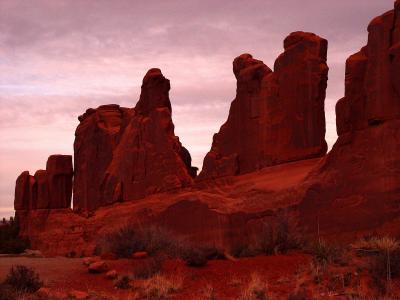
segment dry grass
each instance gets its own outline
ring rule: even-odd
[[[183,285],[183,276],[177,276],[169,277],[160,274],[156,274],[156,275],[150,278],[144,283],[143,290],[145,299],[166,299],[169,295],[177,292],[181,290]]]
[[[195,296],[193,300],[217,300],[217,298],[214,287],[210,284],[207,284],[206,286],[201,289],[200,294],[200,295],[196,297]]]
[[[239,299],[242,300],[266,300],[269,298],[267,297],[268,287],[266,281],[263,280],[259,274],[255,273],[253,273],[248,284],[243,291],[242,294]]]
[[[377,251],[392,252],[400,248],[400,242],[396,239],[392,237],[386,236],[381,236],[383,237],[378,237],[364,238],[357,241],[351,245],[353,249],[360,251]]]

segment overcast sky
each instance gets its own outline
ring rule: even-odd
[[[273,68],[273,62],[283,49],[283,39],[292,31],[311,31],[329,40],[328,63],[330,69],[326,105],[327,133],[326,138],[330,147],[336,139],[334,105],[344,92],[344,67],[346,58],[364,45],[367,39],[366,29],[370,19],[393,8],[393,0],[299,0],[221,1],[208,0],[194,1],[76,0],[56,0],[38,1],[0,0],[0,216],[11,214],[16,177],[25,169],[33,173],[38,169],[43,169],[50,154],[73,154],[74,131],[78,123],[77,117],[88,108],[110,103],[131,107],[137,103],[142,78],[148,69],[158,66],[171,82],[171,97],[176,134],[191,153],[196,166],[201,167],[203,157],[211,145],[212,136],[227,118],[229,106],[235,95],[235,80],[232,70],[232,60],[242,53],[250,53]]]

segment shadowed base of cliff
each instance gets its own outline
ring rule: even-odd
[[[364,140],[361,135],[351,142],[351,147],[358,146],[359,152],[343,155],[347,148],[339,143],[340,153],[325,158],[300,161],[267,168],[248,174],[198,182],[193,187],[149,196],[143,199],[113,205],[101,208],[90,214],[78,214],[69,209],[51,210],[35,210],[19,214],[22,235],[29,236],[33,248],[40,249],[45,255],[92,255],[99,240],[108,234],[114,232],[128,224],[143,228],[154,226],[170,231],[173,235],[201,245],[209,245],[230,252],[241,245],[250,245],[259,238],[259,233],[266,226],[273,229],[284,224],[290,233],[311,240],[323,237],[346,242],[359,235],[373,231],[394,234],[400,232],[400,221],[395,199],[397,194],[387,185],[375,182],[378,173],[382,181],[388,183],[399,169],[393,167],[390,173],[379,159],[368,161],[369,168],[374,169],[376,174],[364,175],[362,162],[367,158],[362,145]],[[336,159],[348,167],[346,174],[338,174]],[[385,205],[375,202],[375,198],[386,197]],[[379,149],[387,151],[388,147],[377,147],[374,157],[379,157]],[[382,130],[389,133],[386,128],[375,128],[376,131]],[[342,195],[346,195],[345,201],[340,205]],[[386,201],[389,196],[393,201]]]
[[[264,223],[270,223],[278,215],[285,214],[288,219],[292,215],[290,207],[295,205],[306,191],[306,177],[319,163],[321,159],[312,159],[268,168],[241,176],[226,177],[211,181],[203,181],[190,188],[152,195],[140,200],[131,201],[100,208],[89,214],[78,214],[69,209],[49,210],[36,210],[18,213],[21,224],[21,234],[29,236],[33,248],[40,249],[43,253],[51,255],[65,255],[73,251],[77,254],[91,255],[93,251],[97,240],[109,232],[117,230],[127,224],[136,224],[141,227],[152,226],[159,226],[171,231],[177,235],[186,237],[195,242],[207,242],[221,247],[228,248],[239,239],[243,239],[250,234],[251,230]]]

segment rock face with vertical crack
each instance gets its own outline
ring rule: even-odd
[[[46,170],[40,170],[36,171],[34,176],[30,175],[28,171],[22,172],[16,181],[14,207],[16,211],[25,211],[37,209],[52,209],[69,208],[71,207],[72,185],[72,178],[73,174],[72,163],[72,156],[68,155],[53,155],[48,158]]]
[[[233,63],[233,71],[237,80],[237,90],[236,97],[231,105],[228,118],[218,133],[214,135],[211,151],[205,157],[202,171],[199,175],[199,179],[242,174],[258,170],[264,167],[292,161],[323,156],[326,152],[324,104],[328,70],[326,62],[327,58],[327,41],[312,33],[294,32],[284,40],[284,52],[278,58],[275,63],[273,72],[261,61],[255,59],[249,54],[244,54],[236,58]]]
[[[390,224],[400,213],[399,203],[400,195],[400,68],[400,1],[396,1],[394,9],[372,20],[368,27],[368,44],[358,52],[348,58],[346,65],[345,97],[338,101],[336,108],[336,114],[338,139],[322,165],[311,179],[314,183],[309,189],[301,206],[301,220],[304,226],[316,229],[318,221],[321,232],[334,234],[343,232],[367,230]]]
[[[74,146],[75,162],[74,209],[91,211],[99,207],[117,202],[133,200],[144,197],[149,194],[179,188],[191,184],[197,168],[192,167],[190,154],[181,144],[178,137],[174,133],[174,126],[172,122],[172,111],[169,97],[170,83],[163,75],[159,69],[150,69],[144,77],[139,101],[134,109],[122,108],[116,105],[109,105],[89,110],[79,118],[81,122],[76,131],[76,137]]]

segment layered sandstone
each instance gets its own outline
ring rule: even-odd
[[[397,1],[394,9],[374,19],[368,27],[368,44],[357,53],[348,58],[346,65],[345,97],[340,100],[336,106],[338,140],[320,168],[312,177],[313,184],[307,192],[305,199],[300,207],[302,215],[302,223],[315,231],[317,227],[322,231],[333,233],[366,230],[387,226],[398,218],[400,211],[398,200],[400,199],[400,83],[400,1]]]
[[[326,62],[327,58],[327,41],[312,33],[294,32],[284,40],[284,52],[278,58],[275,63],[273,72],[261,61],[254,59],[250,54],[244,54],[236,58],[233,63],[233,71],[237,80],[237,90],[236,97],[231,105],[228,118],[218,133],[214,135],[211,151],[205,157],[202,171],[199,176],[200,179],[228,175],[236,175],[258,170],[264,167],[292,161],[322,156],[326,153],[324,104],[328,70]]]
[[[39,209],[50,209],[69,208],[71,207],[72,185],[72,178],[73,174],[72,163],[72,157],[69,155],[53,155],[48,158],[46,170],[37,170],[34,176],[30,175],[28,171],[22,172],[16,181],[14,206],[15,210],[20,211]]]
[[[80,118],[81,122],[76,131],[76,137],[74,145],[75,159],[74,210],[94,210],[99,207],[113,203],[138,199],[152,193],[173,189],[189,185],[196,174],[196,170],[191,165],[190,153],[182,146],[174,132],[171,104],[169,99],[170,81],[164,77],[159,69],[150,69],[143,80],[140,98],[135,108],[130,109],[112,105],[102,106],[95,110],[89,110]]]
[[[294,33],[285,40],[285,53],[278,58],[273,72],[261,62],[245,54],[234,60],[234,72],[238,79],[238,91],[227,122],[215,137],[212,150],[206,157],[203,177],[240,174],[211,180],[198,181],[189,189],[169,189],[191,183],[190,156],[174,135],[168,91],[169,83],[158,70],[150,70],[143,83],[141,99],[135,109],[123,109],[116,106],[109,106],[88,111],[81,119],[77,132],[79,163],[89,162],[78,167],[82,175],[80,188],[89,187],[90,182],[107,198],[102,202],[96,198],[87,198],[80,208],[98,208],[95,214],[84,215],[68,210],[29,210],[21,223],[21,234],[30,237],[33,246],[49,254],[61,254],[74,253],[92,255],[97,240],[127,224],[142,226],[161,226],[190,241],[229,250],[260,240],[261,229],[284,225],[289,234],[302,232],[302,237],[312,234],[311,238],[331,237],[336,242],[344,238],[353,242],[357,235],[376,234],[396,236],[400,229],[400,166],[399,69],[400,27],[399,23],[400,1],[396,1],[395,9],[374,20],[369,27],[368,45],[347,61],[345,98],[337,103],[337,129],[339,137],[330,154],[314,159],[303,159],[309,157],[320,156],[325,152],[323,106],[327,67],[325,63],[326,42],[312,34]],[[36,206],[35,178],[24,172],[17,181],[15,206],[24,209]],[[141,200],[100,207],[104,204],[130,200],[143,195],[147,196]],[[101,168],[102,177],[88,171],[92,166]],[[98,158],[107,152],[109,161]],[[302,160],[270,166],[288,160]],[[296,225],[294,230],[289,227],[292,221]],[[147,194],[167,189],[163,193]],[[257,172],[249,172],[270,165]]]
[[[86,209],[93,209],[104,204],[103,200],[101,187],[107,168],[111,162],[113,157],[113,152],[130,120],[134,114],[133,109],[123,108],[118,105],[104,105],[94,109],[88,109],[85,114],[78,118],[80,123],[75,132],[74,153],[74,187],[73,204],[75,210]]]

